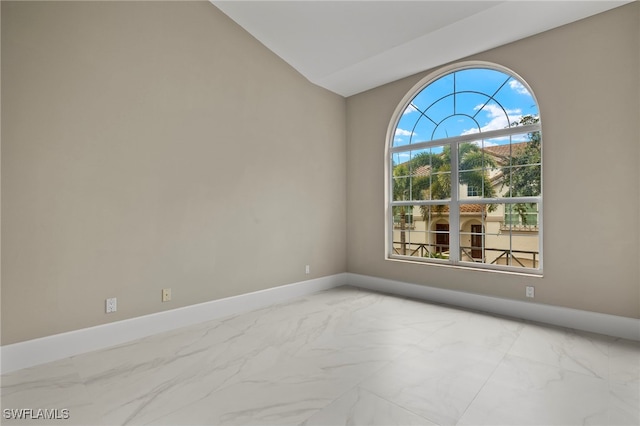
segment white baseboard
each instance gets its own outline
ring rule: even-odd
[[[351,273],[343,273],[208,302],[107,324],[26,341],[0,347],[1,374],[120,344],[151,335],[223,317],[253,310],[342,285],[349,285],[381,292],[446,304],[591,332],[640,341],[640,320],[636,319],[547,305],[473,294]]]
[[[346,284],[347,280],[346,273],[329,276],[272,288],[250,293],[212,301],[101,325],[3,346],[0,349],[1,374],[5,374],[9,372],[120,344],[155,334],[203,322],[260,308]]]
[[[555,306],[494,297],[443,289],[357,274],[348,273],[347,282],[354,286],[386,293],[441,303],[528,320],[633,340],[640,340],[640,319],[624,317]]]

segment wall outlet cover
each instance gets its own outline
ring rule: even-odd
[[[109,298],[107,299],[106,300],[106,313],[112,313],[117,311],[117,299],[115,298]]]
[[[529,298],[534,298],[535,296],[535,288],[532,286],[527,286],[526,289],[526,297]]]
[[[162,290],[162,302],[167,302],[171,300],[171,289],[169,288],[167,288]]]

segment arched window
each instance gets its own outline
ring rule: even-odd
[[[393,116],[389,129],[386,161],[387,191],[387,257],[393,259],[441,263],[491,269],[512,270],[542,273],[542,148],[541,123],[537,102],[530,87],[518,76],[506,68],[492,64],[474,62],[456,66],[430,75],[407,94]]]

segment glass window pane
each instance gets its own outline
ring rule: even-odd
[[[538,110],[537,105],[531,94],[525,86],[518,80],[512,77],[507,82],[494,97],[502,105],[509,110],[517,110],[519,114],[526,115],[538,115]]]
[[[488,103],[478,106],[476,111],[473,117],[477,120],[480,125],[482,133],[483,132],[505,129],[511,127],[511,123],[518,120],[519,118],[517,111],[509,110],[502,105],[494,101],[489,101]]]
[[[410,244],[410,233],[415,226],[415,224],[413,220],[414,216],[413,214],[415,207],[411,206],[394,206],[392,210],[393,214],[393,250],[395,254],[406,255],[410,249],[409,242]]]
[[[505,169],[509,171],[509,176],[505,183],[509,189],[509,196],[515,197],[534,196],[539,196],[541,192],[541,168],[538,164],[533,166],[514,166]]]
[[[411,137],[414,133],[414,128],[418,119],[420,118],[419,112],[413,111],[415,112],[406,113],[401,117],[395,130],[394,138],[393,142],[393,146],[404,146],[409,144],[411,140]]]
[[[500,180],[492,180],[490,171],[484,170],[472,170],[472,171],[459,172],[459,198],[463,199],[471,197],[494,198],[497,197],[501,189],[502,183]]]
[[[412,103],[423,111],[424,111],[439,99],[454,92],[454,79],[453,74],[448,74],[436,80],[431,83],[414,97]]]
[[[402,161],[404,160],[403,156],[394,157],[394,164],[392,172],[394,177],[401,177],[410,175],[409,170],[409,162],[408,160],[410,156],[406,155],[407,161]],[[401,162],[397,163],[395,161],[401,161]]]
[[[480,169],[479,171],[475,171],[459,172],[459,198],[463,199],[471,197],[479,197],[483,195],[484,184],[483,173]]]
[[[428,189],[428,199],[437,200],[445,200],[450,199],[451,195],[451,172],[438,172],[431,175],[431,180],[430,185]]]
[[[475,68],[457,71],[456,70],[455,76],[456,90],[460,92],[473,91],[483,92],[491,96],[503,86],[505,82],[511,78],[509,75],[497,70],[486,68]]]
[[[436,123],[427,116],[421,115],[418,119],[411,135],[412,143],[417,143],[432,140],[432,136],[434,131],[436,127]]]
[[[431,181],[430,176],[422,176],[420,177],[413,178],[412,193],[412,200],[429,200],[430,194],[430,187]]]
[[[484,152],[479,143],[462,143],[458,145],[458,152],[459,170],[463,171],[466,170],[480,170],[489,167],[491,163],[484,160],[488,155]]]
[[[504,222],[506,225],[510,225],[510,228],[520,231],[531,230],[537,230],[538,222],[538,203],[514,203],[514,204],[505,204]]]
[[[485,139],[478,142],[486,157],[486,161],[494,167],[511,166],[512,149],[510,137],[504,137],[502,138],[497,138]]]
[[[526,268],[537,268],[539,261],[539,236],[537,232],[512,231],[512,244],[510,262],[511,266]]]
[[[455,110],[458,118],[461,119],[460,123],[460,127],[456,135],[466,135],[480,132],[481,127],[474,116],[479,108],[490,100],[489,96],[485,94],[474,92],[457,92],[455,98]]]
[[[425,114],[434,122],[439,125],[447,118],[454,115],[454,98],[453,93],[449,93],[434,102],[426,109]]]
[[[407,177],[397,177],[392,179],[393,188],[392,201],[405,201],[410,200],[411,192],[411,178]]]
[[[428,251],[428,246],[427,233],[422,231],[413,230],[408,233],[408,243],[406,255],[414,257],[427,257]]]
[[[515,135],[511,137],[511,142],[509,155],[506,157],[509,165],[533,165],[541,163],[540,136],[539,132],[534,132],[534,133]]]
[[[413,151],[411,153],[411,159],[409,165],[411,176],[411,190],[410,199],[417,200],[423,200],[428,198],[428,190],[430,186],[431,176],[431,160],[428,148],[423,150]]]
[[[393,249],[395,254],[409,256],[428,257],[429,243],[427,232],[430,218],[429,213],[429,206],[393,206]]]
[[[407,167],[406,163],[410,160],[410,152],[401,152],[399,153],[394,153],[392,156],[392,167],[393,175],[396,176],[402,175],[400,171],[395,172],[397,167],[403,165]],[[408,172],[402,174],[404,175],[408,175]]]
[[[409,153],[410,157],[409,168],[411,176],[428,176],[430,173],[432,161],[429,147],[425,149],[414,150]]]

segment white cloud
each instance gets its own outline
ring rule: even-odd
[[[522,113],[520,109],[506,110],[506,115],[504,110],[495,104],[488,104],[483,107],[482,105],[477,105],[474,110],[482,109],[482,112],[485,112],[488,119],[488,121],[481,129],[473,128],[463,131],[461,135],[466,135],[502,129],[509,127],[509,124],[515,121],[519,121],[522,116]]]
[[[414,112],[418,111],[414,105],[413,104],[409,104],[405,110],[403,111],[403,115]]]
[[[415,133],[410,131],[398,128],[396,128],[395,133],[396,136],[411,136],[415,135]]]
[[[519,81],[515,80],[511,80],[509,83],[510,88],[519,94],[524,94],[528,95],[530,93],[529,92]]]
[[[410,160],[410,155],[407,153],[396,153],[398,154],[394,154],[393,161],[395,165],[402,164]]]
[[[486,148],[487,147],[497,146],[499,144],[486,140],[485,140],[483,144],[483,141],[476,141],[474,142],[477,146]]]

